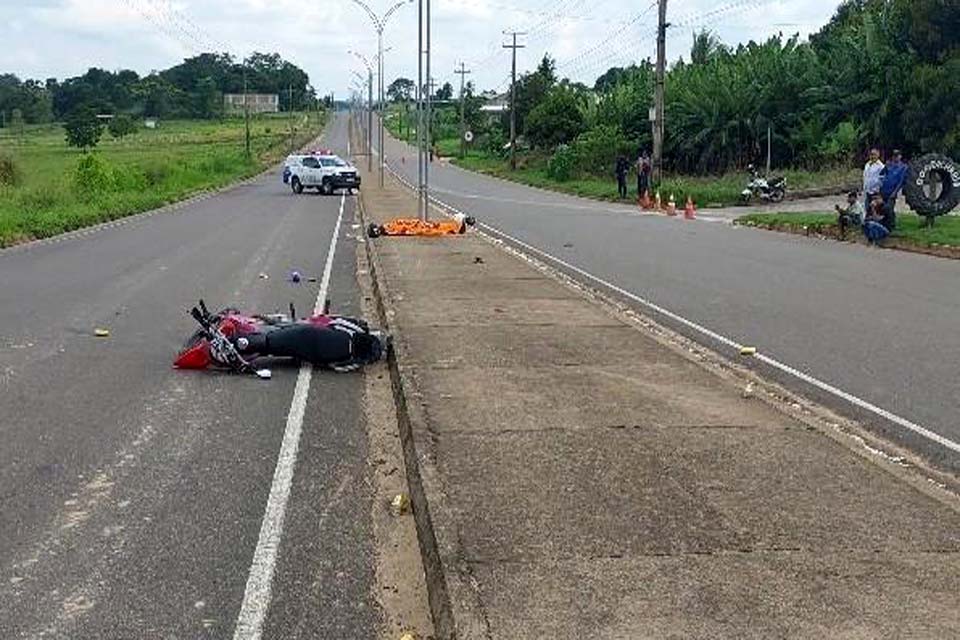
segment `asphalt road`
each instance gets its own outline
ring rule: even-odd
[[[291,268],[319,278],[323,270],[342,198],[293,194],[272,174],[176,210],[134,219],[115,227],[0,253],[0,638],[232,638],[277,463],[298,369],[275,366],[273,380],[171,370],[172,357],[194,328],[185,310],[203,296],[212,308],[229,305],[264,312],[286,309],[291,300],[303,314],[314,308],[318,284],[285,282]],[[372,499],[362,405],[363,375],[316,372],[312,378],[263,638],[367,638],[376,635],[380,617],[373,597],[374,553],[370,517]],[[346,197],[343,229],[333,265],[330,294],[335,312],[358,313],[355,243],[349,239],[355,201]],[[324,144],[346,153],[345,119],[336,119]],[[110,338],[93,337],[95,327],[110,330]]]
[[[514,184],[437,162],[431,165],[431,187],[438,200],[472,214],[486,224],[630,294],[638,296],[738,343],[756,346],[764,354],[858,398],[960,444],[960,262],[718,224],[730,216],[704,213],[698,222],[639,214],[635,207],[586,200]],[[960,455],[899,425],[776,369],[757,364],[766,374],[845,413],[924,454],[937,463],[960,471]],[[415,185],[418,159],[414,149],[388,137],[386,153],[389,165]],[[731,349],[675,320],[653,312],[658,319],[693,338],[729,353]],[[650,309],[625,296],[624,301],[650,313]],[[581,280],[584,275],[562,267]]]

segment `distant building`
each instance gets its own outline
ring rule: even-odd
[[[242,114],[244,111],[244,98],[246,97],[249,110],[251,114],[264,113],[275,113],[279,112],[279,98],[278,94],[249,94],[224,94],[224,107],[226,114],[231,115]]]

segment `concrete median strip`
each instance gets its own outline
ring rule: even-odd
[[[668,341],[477,234],[459,238],[366,243],[375,296],[383,321],[395,335],[395,353],[390,364],[414,519],[417,525],[437,637],[463,639],[573,637],[948,637],[960,633],[956,594],[960,586],[960,501],[949,489],[956,479],[922,475],[915,461],[850,430],[854,437],[833,434],[811,405],[771,400],[776,388],[760,380],[737,378],[734,364],[711,366],[708,351]],[[391,180],[382,191],[369,182],[361,197],[365,224],[416,212],[415,198]]]

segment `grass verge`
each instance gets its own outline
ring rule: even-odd
[[[56,126],[38,127],[19,137],[0,134],[0,150],[15,163],[19,177],[14,184],[0,184],[0,247],[52,236],[163,206],[202,191],[219,188],[255,174],[284,157],[292,146],[302,145],[319,135],[325,122],[325,115],[297,115],[292,138],[288,116],[256,118],[251,127],[251,156],[247,157],[243,148],[244,128],[242,120],[164,122],[155,130],[143,129],[120,140],[113,140],[105,133],[93,155],[97,156],[94,179],[78,170],[86,154],[66,146],[62,127]]]
[[[922,227],[923,219],[916,215],[907,213],[898,215],[896,231],[891,235],[893,239],[925,248],[946,247],[960,247],[960,217],[948,216],[938,218],[933,228]],[[746,215],[737,219],[735,224],[778,230],[784,230],[834,236],[838,232],[836,215],[828,213],[812,214],[771,213]]]

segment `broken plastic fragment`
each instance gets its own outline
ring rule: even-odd
[[[752,356],[756,355],[757,351],[757,347],[742,346],[740,349],[740,355],[745,356]]]
[[[257,377],[261,379],[268,380],[272,378],[272,371],[268,369],[262,369],[256,371]]]
[[[96,328],[93,334],[97,337],[101,337],[102,338],[111,336],[109,330],[100,328]]]
[[[390,507],[392,515],[397,516],[403,515],[409,512],[410,504],[409,497],[402,493],[398,493],[393,499],[390,504]]]

